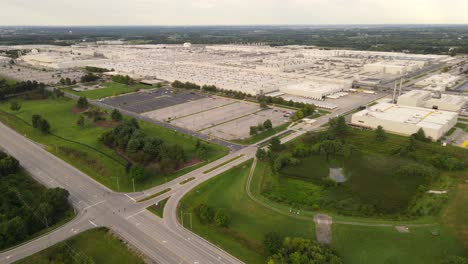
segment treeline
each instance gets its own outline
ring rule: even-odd
[[[134,80],[130,77],[127,75],[116,75],[112,77],[112,81],[118,83],[129,85],[134,83]]]
[[[151,163],[158,163],[159,171],[164,173],[174,171],[187,160],[187,156],[184,150],[180,145],[167,143],[163,139],[147,134],[141,130],[137,120],[132,118],[131,120],[123,122],[113,129],[101,135],[100,141],[105,145],[123,152],[135,163],[132,167],[131,176],[140,181],[145,180],[148,175],[143,171],[142,167]]]
[[[3,99],[8,96],[36,90],[41,89],[45,89],[45,86],[46,87],[44,83],[39,83],[36,81],[32,81],[18,82],[11,84],[6,81],[7,80],[1,79],[0,80],[0,99]]]
[[[82,83],[93,82],[99,80],[100,78],[99,76],[92,73],[86,73],[88,74],[84,75],[80,78],[80,80]]]
[[[94,73],[100,73],[113,71],[114,70],[110,70],[105,68],[89,66],[86,66],[85,69],[87,72]]]
[[[69,192],[61,188],[47,189],[36,182],[29,176],[20,171],[20,164],[14,157],[10,156],[0,151],[0,250],[16,245],[24,241],[43,229],[53,225],[63,219],[71,207],[68,202]]]
[[[170,85],[175,88],[194,90],[201,90],[207,92],[219,94],[219,95],[236,99],[243,100],[247,99],[253,101],[255,101],[263,105],[266,104],[273,104],[292,107],[299,108],[304,111],[302,117],[309,116],[304,113],[312,110],[309,115],[315,111],[316,107],[315,105],[308,104],[301,102],[295,102],[291,100],[286,100],[281,97],[261,96],[253,96],[249,94],[240,91],[228,90],[218,88],[214,85],[205,85],[201,86],[194,83],[188,82],[183,82],[176,80]]]

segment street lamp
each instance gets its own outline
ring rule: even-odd
[[[119,178],[120,177],[110,177],[113,178],[117,179],[117,183],[118,191],[119,193],[120,191]]]

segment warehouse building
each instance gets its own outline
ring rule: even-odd
[[[4,65],[9,63],[10,59],[10,58],[2,56],[0,56],[0,65]]]
[[[398,105],[412,106],[417,107],[421,107],[449,111],[458,112],[462,110],[466,105],[468,101],[467,97],[455,95],[446,94],[442,94],[438,92],[433,93],[429,91],[423,90],[412,90],[398,97]]]
[[[286,94],[304,97],[313,99],[318,100],[324,100],[328,96],[342,92],[351,89],[352,85],[352,80],[343,80],[319,78],[315,78],[312,80],[301,83],[290,85],[285,86],[280,88],[280,91]]]
[[[386,131],[393,133],[408,136],[415,133],[421,128],[424,130],[425,134],[433,140],[438,140],[443,136],[457,123],[458,113],[418,107],[390,104],[392,103],[380,103],[378,104],[356,113],[351,116],[351,124],[374,129],[381,125]]]
[[[459,84],[463,79],[463,77],[461,76],[453,75],[449,73],[444,73],[440,74],[434,75],[422,80],[415,83],[414,86],[416,87],[426,89],[424,90],[439,91],[443,92],[447,89],[448,89],[452,88]]]

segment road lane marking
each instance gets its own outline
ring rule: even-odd
[[[136,199],[133,198],[127,194],[124,195],[126,196],[134,202],[136,202]]]
[[[88,206],[82,209],[86,210],[90,208],[105,202],[107,200],[103,200],[99,202],[92,205]]]
[[[140,211],[125,218],[127,219],[127,220],[147,210],[145,209],[144,209]]]
[[[94,222],[89,219],[88,220],[93,226],[97,227],[98,225],[94,223]]]

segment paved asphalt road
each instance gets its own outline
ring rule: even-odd
[[[48,234],[0,254],[0,263],[11,263],[40,251],[83,231],[99,226],[108,227],[153,261],[159,263],[242,263],[239,260],[202,238],[182,227],[177,220],[177,205],[182,197],[192,189],[201,183],[253,157],[257,149],[256,145],[245,147],[205,166],[162,185],[150,189],[144,192],[128,194],[115,193],[75,168],[46,151],[43,147],[29,140],[8,127],[0,123],[0,145],[9,153],[17,158],[25,169],[36,179],[48,187],[61,187],[67,189],[70,193],[70,200],[77,212],[77,216],[72,221]],[[160,219],[149,212],[145,208],[170,196],[164,211],[165,219]],[[304,129],[313,130],[328,122],[330,115],[319,117],[314,124]],[[171,191],[144,202],[137,203],[136,200],[149,196],[170,187]],[[303,134],[304,130],[296,131],[282,139],[283,143]],[[338,110],[331,115],[336,116],[350,111],[362,104]],[[208,173],[203,172],[240,155],[241,157],[218,168]],[[195,179],[185,184],[179,184],[184,180],[195,176]],[[376,96],[368,99],[371,101],[380,96]]]

